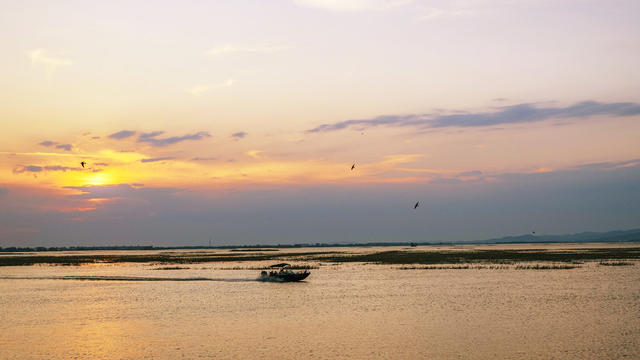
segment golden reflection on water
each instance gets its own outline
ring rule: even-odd
[[[352,263],[319,267],[304,283],[266,283],[254,281],[258,271],[217,269],[268,264],[242,263],[191,264],[180,270],[156,270],[150,264],[126,264],[70,267],[58,266],[0,267],[0,359],[139,359],[212,358],[255,359],[345,358],[364,359],[472,358],[487,359],[573,358],[578,359],[640,358],[640,265],[611,267],[592,262],[571,270],[464,269],[421,270],[400,270],[396,267]],[[58,280],[64,276],[90,276],[147,278],[147,281]],[[151,281],[152,278],[203,278],[213,281]],[[35,279],[11,279],[7,277],[39,278]],[[373,249],[353,249],[359,252]]]

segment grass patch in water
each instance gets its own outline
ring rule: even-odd
[[[406,266],[395,268],[401,270],[448,270],[469,269],[473,269],[475,270],[480,269],[499,270],[512,269],[512,267],[508,265],[478,265],[469,264],[465,265],[443,265],[421,266]]]
[[[552,264],[548,265],[544,264],[536,264],[532,265],[516,265],[515,268],[517,270],[564,270],[569,269],[580,268],[580,266],[567,264]]]
[[[563,249],[483,250],[468,250],[462,249],[413,251],[382,251],[370,253],[356,254],[343,251],[308,252],[236,253],[190,253],[186,252],[150,254],[86,254],[53,256],[49,255],[0,256],[0,266],[19,266],[39,264],[49,264],[66,265],[127,262],[136,263],[154,263],[158,265],[167,265],[224,262],[266,261],[289,262],[312,262],[323,264],[355,262],[396,265],[407,265],[414,264],[431,265],[464,266],[468,264],[487,265],[512,265],[518,263],[565,263],[573,265],[584,261],[619,262],[628,262],[629,260],[640,259],[640,247],[629,247],[621,248],[606,248]]]
[[[280,251],[279,249],[265,248],[267,249],[257,248],[251,248],[247,249],[232,249],[229,251],[234,252],[275,252]]]
[[[387,251],[365,254],[348,254],[342,253],[324,256],[316,256],[310,255],[306,257],[306,261],[334,262],[338,263],[347,262],[359,262],[381,264],[458,264],[473,263],[496,264],[510,264],[528,262],[561,262],[572,263],[584,261],[630,259],[640,259],[640,247],[632,247],[628,248],[602,248],[547,250],[543,249],[508,250],[474,250],[470,251],[460,250],[412,251]]]
[[[236,267],[225,267],[217,269],[218,270],[273,270],[275,269],[268,266],[253,267],[251,266],[246,267],[238,266],[234,266]],[[319,269],[319,266],[305,265],[293,265],[288,267],[285,269],[294,270],[306,270]]]
[[[618,261],[600,261],[599,264],[601,266],[632,266],[636,265],[632,262]]]

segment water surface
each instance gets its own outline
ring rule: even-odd
[[[189,264],[178,270],[155,270],[159,265],[126,263],[85,266],[0,266],[0,359],[150,359],[203,358],[324,359],[347,358],[357,359],[478,358],[542,359],[557,358],[590,359],[640,358],[640,266],[601,266],[596,262],[588,262],[569,270],[461,269],[425,270],[401,270],[396,266],[355,263],[323,264],[302,283],[267,283],[256,281],[259,270],[222,270],[269,264],[270,263],[222,263]],[[349,251],[362,252],[368,249],[354,249]]]

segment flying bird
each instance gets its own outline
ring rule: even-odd
[[[87,163],[83,161],[79,164],[81,164],[83,168],[84,168],[86,164]]]
[[[354,163],[351,168],[351,170],[354,170],[356,164]]]
[[[419,206],[419,201],[415,203],[414,208],[415,209],[417,209]]]

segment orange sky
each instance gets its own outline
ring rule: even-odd
[[[357,1],[286,0],[270,2],[250,1],[243,6],[235,2],[192,3],[100,2],[71,1],[51,6],[38,0],[0,5],[0,37],[4,54],[0,62],[0,191],[0,202],[14,189],[54,195],[39,209],[75,209],[84,213],[106,208],[104,201],[81,197],[67,204],[68,197],[81,194],[78,188],[130,186],[134,188],[183,189],[209,195],[219,191],[316,187],[369,189],[414,186],[436,192],[441,183],[464,186],[466,191],[482,193],[485,185],[506,182],[505,176],[569,172],[599,163],[613,164],[614,169],[635,167],[640,156],[640,73],[635,70],[640,54],[637,1],[620,1],[614,8],[602,11],[604,4],[565,1],[549,2],[443,2],[364,0]],[[4,220],[0,234],[10,234],[17,220]]]

